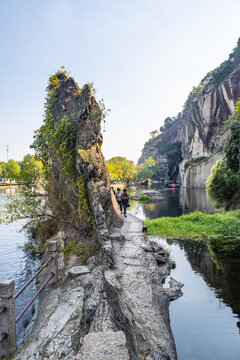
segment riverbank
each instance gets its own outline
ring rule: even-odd
[[[211,239],[221,239],[222,241],[231,239],[234,241],[240,242],[240,210],[233,211],[225,211],[213,214],[209,214],[198,211],[177,217],[163,217],[145,221],[144,223],[147,227],[149,235],[159,235],[169,239],[204,239],[202,240]]]

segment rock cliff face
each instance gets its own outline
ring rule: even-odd
[[[198,165],[196,165],[190,166],[185,169],[184,168],[186,161],[182,161],[179,165],[180,174],[181,178],[181,182],[183,187],[198,188],[204,188],[207,180],[211,172],[212,167],[216,164],[216,162],[222,158],[222,154],[220,153],[216,153],[216,154],[205,160]]]
[[[120,212],[110,186],[110,178],[101,149],[102,144],[101,125],[101,110],[92,94],[89,86],[87,85],[80,89],[74,79],[63,74],[57,76],[59,84],[52,111],[55,129],[65,118],[72,126],[73,131],[71,134],[75,148],[71,153],[72,159],[71,159],[74,169],[70,171],[70,177],[68,174],[69,171],[66,164],[69,159],[64,158],[64,154],[59,156],[52,155],[52,168],[53,178],[51,195],[58,207],[59,197],[63,198],[75,222],[80,230],[90,231],[97,233],[98,241],[103,246],[107,260],[113,265],[113,261],[111,253],[111,244],[108,234],[108,230],[113,226],[119,227],[123,224]]]
[[[202,89],[197,96],[193,97],[184,111],[184,113],[159,135],[154,139],[146,143],[139,161],[141,163],[151,154],[157,159],[162,160],[163,154],[159,151],[164,143],[181,143],[181,151],[171,159],[166,151],[165,158],[168,162],[168,175],[172,181],[180,181],[184,186],[191,187],[204,187],[213,165],[213,159],[220,159],[221,155],[213,158],[209,161],[207,158],[216,152],[220,152],[226,138],[226,134],[222,135],[221,131],[223,124],[234,111],[236,101],[240,96],[240,79],[239,58],[230,57],[228,61],[230,65],[231,72],[227,71],[226,75],[218,85],[210,78],[207,82],[202,81],[201,85]],[[203,168],[192,164],[185,173],[183,163],[189,160],[205,156],[206,158],[206,165],[201,180],[197,177]],[[239,51],[239,43],[234,52]]]
[[[58,75],[59,87],[53,111],[54,119],[56,124],[60,122],[63,118],[67,117],[69,121],[76,124],[75,131],[73,135],[76,138],[75,143],[75,159],[73,159],[76,166],[77,178],[83,176],[84,184],[87,189],[87,194],[90,202],[93,206],[95,220],[99,226],[103,222],[109,227],[112,225],[120,226],[122,222],[115,199],[112,195],[110,187],[110,178],[101,149],[102,144],[101,123],[101,110],[92,94],[89,86],[87,85],[80,89],[74,79],[63,74]],[[57,176],[57,180],[55,177],[55,186],[58,186],[58,179],[65,178],[65,185],[68,180],[63,172],[58,167]],[[62,195],[63,197],[66,186],[63,186]],[[53,161],[57,161],[53,156]]]

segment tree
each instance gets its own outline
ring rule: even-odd
[[[28,154],[24,156],[23,160],[20,165],[21,167],[20,179],[27,185],[28,185],[35,182],[37,180],[35,179],[40,179],[43,175],[43,165],[41,161],[36,159],[34,155],[33,155]]]
[[[13,160],[9,160],[6,165],[5,169],[5,173],[6,177],[10,179],[11,183],[15,178],[16,181],[19,177],[20,173],[20,166],[17,162]]]
[[[157,173],[158,169],[158,163],[153,157],[149,157],[149,158],[145,160],[145,162],[138,167],[138,173],[137,175],[138,179],[149,179],[151,178]]]
[[[6,163],[4,162],[0,162],[0,177],[5,177],[5,173]]]
[[[134,162],[129,160],[124,157],[114,157],[109,160],[106,161],[107,166],[109,171],[111,181],[118,181],[127,182],[127,183],[135,177],[137,173],[137,167],[134,163]]]

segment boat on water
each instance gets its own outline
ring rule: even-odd
[[[178,188],[180,185],[176,183],[175,185],[175,183],[169,184],[167,183],[163,186],[166,188]]]

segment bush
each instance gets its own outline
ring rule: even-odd
[[[150,197],[146,195],[141,195],[138,197],[138,201],[140,201],[145,202],[150,200]]]
[[[225,158],[222,160],[217,162],[217,164],[213,167],[210,175],[207,181],[207,193],[210,198],[214,201],[217,207],[223,206],[226,209],[233,208],[237,207],[240,201],[240,170],[236,173],[232,172],[227,166]]]
[[[56,234],[59,230],[60,226],[59,222],[56,219],[52,218],[48,218],[50,219],[36,219],[32,220],[26,224],[25,228],[28,235],[34,239],[41,241],[43,243],[47,240],[49,239]]]

